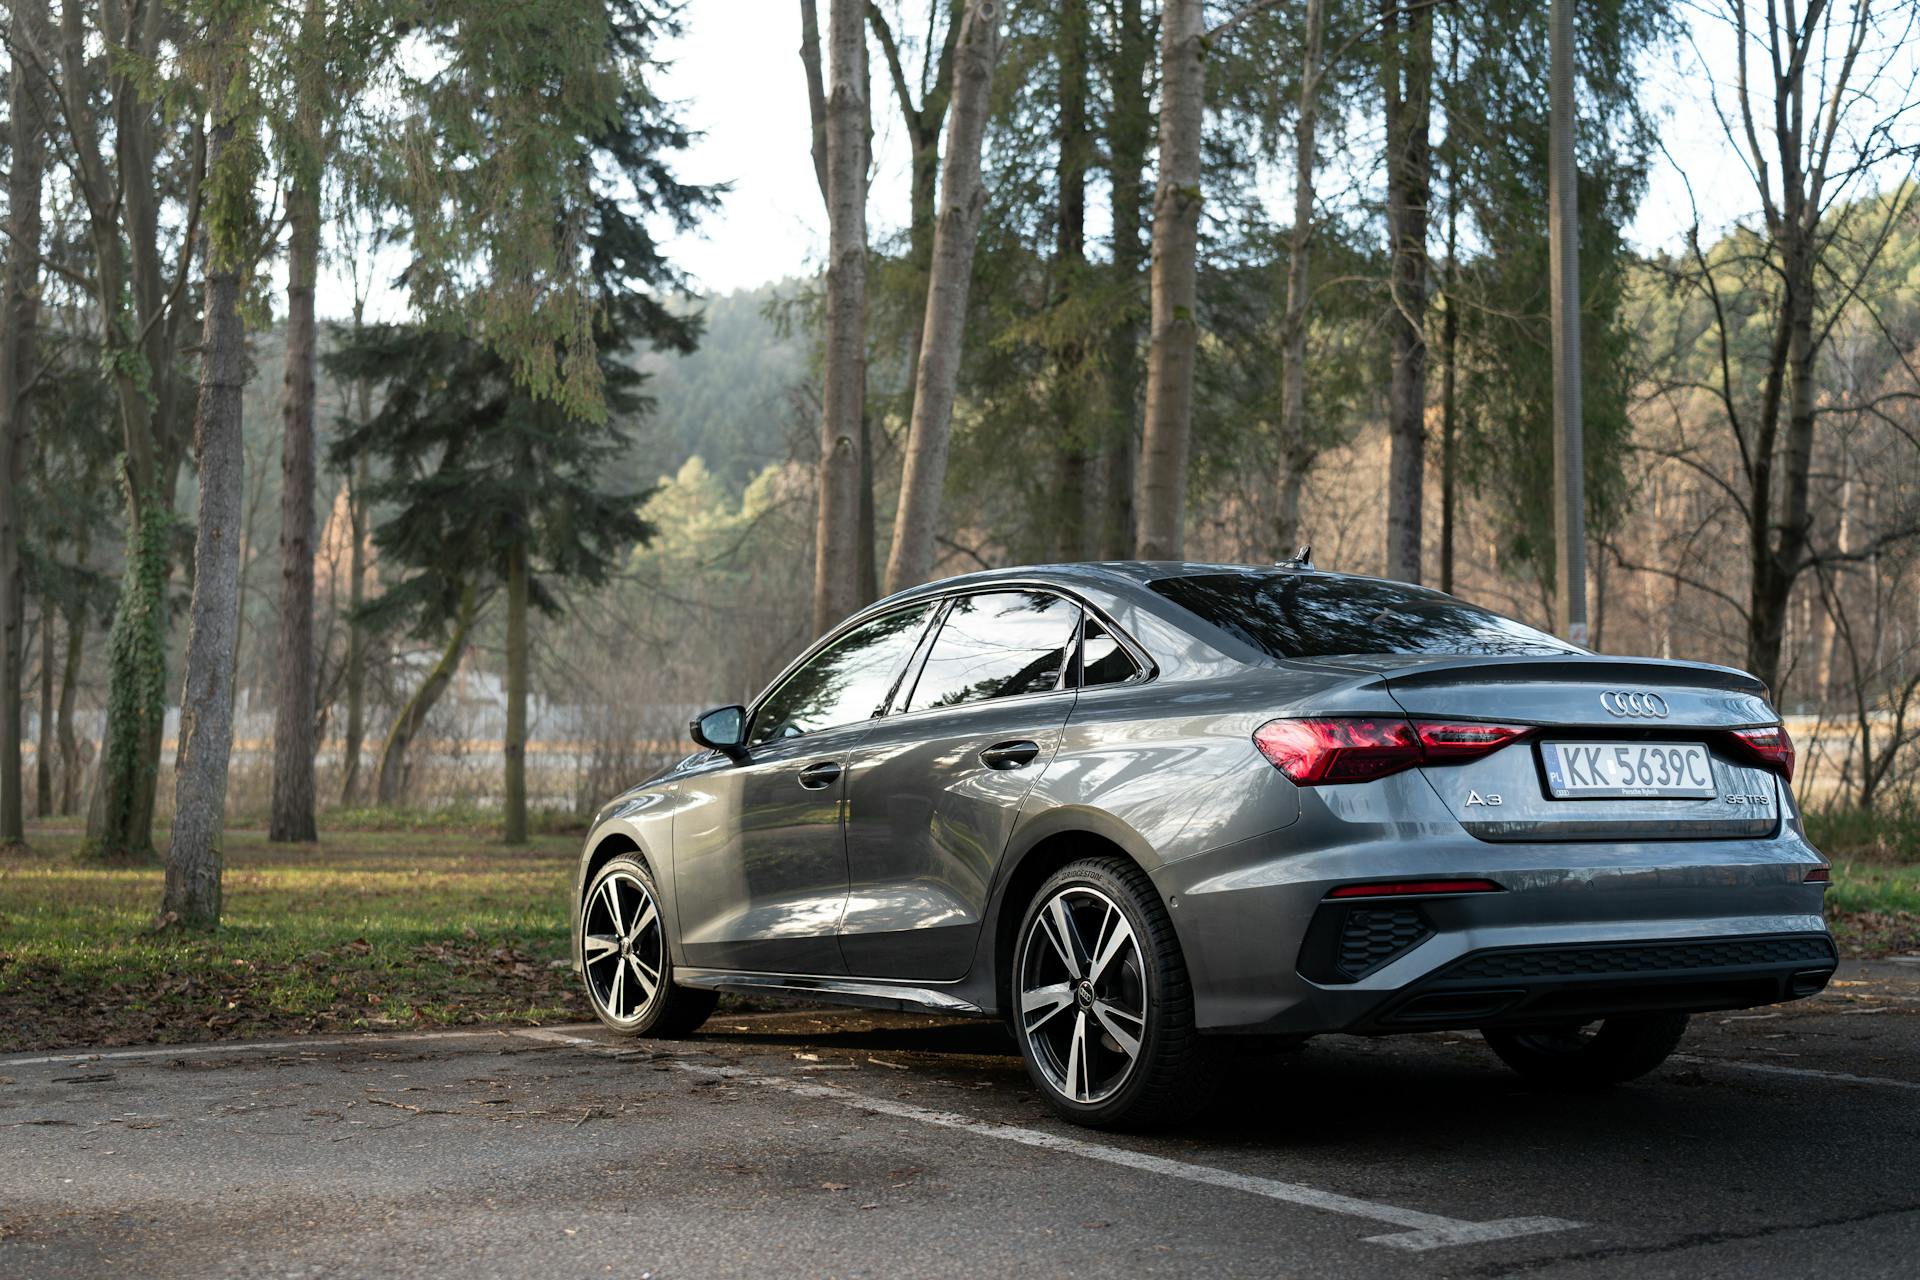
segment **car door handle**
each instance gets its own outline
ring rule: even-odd
[[[798,775],[799,784],[804,788],[815,790],[823,789],[831,785],[841,776],[843,766],[833,761],[820,761],[803,768]]]
[[[989,768],[999,770],[1017,769],[1031,763],[1040,753],[1039,745],[1033,741],[1021,740],[996,744],[980,751],[979,758]]]

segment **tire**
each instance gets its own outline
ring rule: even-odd
[[[1509,1067],[1532,1081],[1557,1087],[1602,1088],[1638,1078],[1658,1067],[1675,1050],[1690,1020],[1684,1012],[1608,1018],[1591,1030],[1578,1026],[1537,1031],[1482,1031],[1484,1040]]]
[[[674,1039],[692,1033],[711,1015],[717,1003],[718,993],[675,985],[657,890],[648,868],[636,857],[622,855],[607,863],[594,877],[580,903],[581,973],[589,1004],[600,1023],[619,1034]]]
[[[1028,905],[1012,950],[1009,1011],[1011,1023],[1029,1074],[1040,1093],[1060,1116],[1077,1124],[1105,1128],[1152,1129],[1189,1119],[1210,1101],[1217,1077],[1215,1054],[1195,1029],[1192,990],[1177,938],[1152,883],[1138,867],[1122,857],[1096,857],[1073,862],[1046,880]]]

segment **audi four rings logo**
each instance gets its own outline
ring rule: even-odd
[[[1669,715],[1669,706],[1663,697],[1657,693],[1647,692],[1610,690],[1600,694],[1600,702],[1607,712],[1618,717],[1665,718]]]

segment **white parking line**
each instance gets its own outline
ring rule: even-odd
[[[1017,1126],[989,1122],[958,1113],[935,1110],[807,1080],[755,1074],[743,1068],[712,1066],[661,1055],[686,1074],[775,1089],[797,1095],[1035,1148],[1063,1153],[1122,1167],[1246,1193],[1327,1212],[1389,1224],[1404,1230],[1365,1238],[1368,1242],[1413,1252],[1574,1229],[1584,1224],[1552,1217],[1522,1217],[1474,1222],[1363,1200],[1299,1184],[1238,1173]],[[597,1040],[554,1031],[528,1029],[513,1033],[525,1038],[583,1048],[596,1053],[618,1055],[631,1050]]]
[[[1920,1082],[1857,1074],[1752,1062],[1736,1061],[1724,1058],[1674,1054],[1671,1061],[1757,1073],[1830,1080],[1847,1083],[1920,1091]]]

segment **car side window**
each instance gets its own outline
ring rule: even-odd
[[[794,671],[757,709],[748,746],[819,731],[871,718],[881,707],[932,606],[925,604],[885,614],[848,632]]]
[[[913,711],[1057,689],[1075,638],[1080,610],[1074,603],[1042,591],[1009,590],[964,596],[954,599],[926,659],[906,709]]]
[[[1123,645],[1093,615],[1087,614],[1083,625],[1080,685],[1084,687],[1123,683],[1139,675],[1139,667]]]

